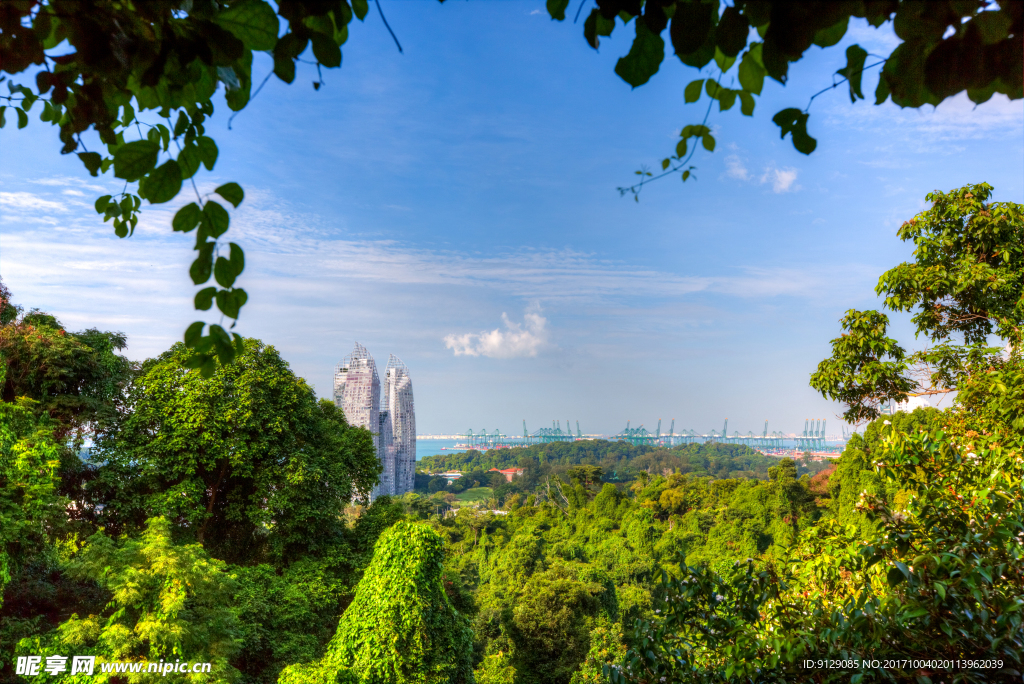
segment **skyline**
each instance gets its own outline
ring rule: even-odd
[[[841,45],[793,64],[791,86],[769,82],[752,120],[732,111],[711,116],[719,149],[696,156],[697,182],[669,178],[648,186],[638,204],[616,193],[640,164],[654,165],[672,147],[679,128],[702,115],[706,102],[683,105],[682,87],[700,74],[669,59],[653,81],[632,91],[612,70],[629,45],[618,33],[595,54],[580,37],[580,25],[548,21],[542,3],[512,2],[492,5],[395,4],[388,16],[406,51],[401,55],[374,14],[351,35],[342,69],[315,93],[307,71],[290,87],[273,80],[227,130],[227,108],[220,105],[210,124],[222,150],[216,170],[196,177],[203,192],[229,180],[241,183],[247,194],[227,236],[245,247],[248,267],[239,282],[251,295],[236,330],[274,345],[322,397],[331,397],[333,367],[358,338],[369,348],[397,350],[417,373],[417,420],[423,433],[530,426],[577,417],[588,432],[616,435],[627,423],[651,425],[660,417],[697,431],[719,426],[726,415],[745,434],[764,423],[790,433],[809,415],[837,422],[841,409],[807,387],[807,379],[839,332],[838,320],[848,308],[879,308],[873,289],[882,272],[908,258],[911,250],[894,235],[899,224],[923,209],[925,193],[986,180],[1000,201],[1024,199],[1024,107],[998,97],[976,109],[962,96],[922,112],[851,102],[841,89],[815,99],[810,124],[819,148],[806,158],[779,137],[770,115],[784,107],[800,105],[831,79],[849,42],[884,52],[888,35],[855,24]],[[4,129],[0,192],[0,272],[19,305],[49,310],[73,330],[92,326],[128,333],[130,359],[159,355],[196,319],[187,274],[190,243],[170,231],[174,205],[146,206],[134,237],[119,241],[93,211],[91,201],[114,186],[111,178],[90,178],[77,161],[56,155],[56,132],[34,120],[25,131]],[[908,316],[892,316],[894,337],[915,349]],[[269,60],[256,60],[256,78],[269,71]]]

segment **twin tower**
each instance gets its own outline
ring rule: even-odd
[[[383,402],[380,393],[380,383],[374,359],[364,347],[356,343],[353,352],[337,366],[334,381],[334,402],[343,412],[350,425],[367,428],[375,434],[376,453],[383,467],[380,484],[369,493],[371,501],[383,495],[400,495],[413,490],[415,474],[416,434],[412,383],[408,369],[402,361],[391,354],[386,368]]]

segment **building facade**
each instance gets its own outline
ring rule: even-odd
[[[413,490],[415,475],[415,456],[416,448],[414,407],[411,380],[408,369],[397,357],[391,355],[386,369],[384,393],[382,398],[379,378],[374,360],[365,347],[356,343],[353,352],[344,358],[336,369],[334,383],[334,402],[343,412],[350,425],[368,428],[374,435],[374,446],[382,467],[380,483],[368,494],[371,501],[383,495],[397,496]]]
[[[392,353],[385,371],[385,402],[390,419],[393,438],[395,471],[395,495],[413,491],[415,478],[416,434],[414,404],[412,383],[408,367]]]

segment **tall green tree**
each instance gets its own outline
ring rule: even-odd
[[[274,348],[249,339],[236,363],[221,368],[209,379],[189,367],[193,353],[180,343],[158,358],[147,361],[128,389],[126,412],[97,438],[91,457],[96,476],[86,489],[87,504],[104,504],[95,521],[117,532],[135,532],[152,516],[166,516],[179,539],[199,541],[215,557],[239,564],[322,553],[343,541],[342,511],[355,495],[368,492],[377,481],[380,469],[368,430],[347,426],[343,414],[329,401],[317,402],[311,386],[295,376]]]
[[[827,397],[848,405],[843,417],[852,423],[878,417],[882,403],[905,401],[909,395],[924,396],[953,393],[968,376],[1003,362],[1003,354],[1019,359],[1024,331],[1024,206],[1010,202],[989,202],[994,188],[983,183],[926,195],[932,207],[901,225],[899,239],[914,243],[914,259],[887,271],[880,277],[875,293],[885,297],[884,306],[894,312],[914,312],[915,336],[925,338],[931,345],[923,351],[908,355],[897,341],[887,336],[888,317],[878,311],[848,311],[842,322],[845,333],[832,341],[833,356],[821,362],[811,378],[811,386]]]

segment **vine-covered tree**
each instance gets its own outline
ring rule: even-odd
[[[319,682],[350,682],[364,684],[469,684],[473,682],[472,659],[472,633],[467,619],[452,607],[442,584],[445,551],[442,537],[427,525],[402,521],[387,529],[377,542],[372,560],[357,588],[355,598],[343,616],[323,659],[317,663],[287,668],[280,677],[281,684],[309,684]]]

